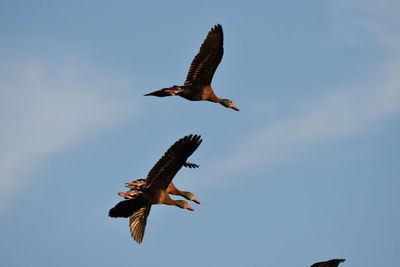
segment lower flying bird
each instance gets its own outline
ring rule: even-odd
[[[126,187],[131,188],[130,190],[126,192],[121,192],[117,194],[127,199],[133,199],[136,194],[138,194],[142,193],[142,188],[145,184],[146,179],[137,179],[137,180],[130,182],[126,182]],[[173,182],[172,182],[168,185],[167,190],[166,190],[168,194],[181,196],[185,198],[198,204],[200,204],[200,202],[192,192],[187,191],[183,191],[179,189],[175,186]],[[188,163],[187,163],[183,165],[186,167],[188,164],[192,164],[189,166],[194,166],[188,168],[198,168],[198,164]]]
[[[109,217],[121,217],[130,218],[129,222],[131,234],[134,240],[138,243],[142,242],[149,213],[152,205],[157,204],[175,205],[175,206],[193,211],[194,209],[184,200],[174,200],[170,198],[167,190],[172,180],[177,173],[186,163],[187,158],[198,148],[202,141],[200,135],[190,135],[182,138],[173,144],[149,172],[145,181],[145,184],[140,187],[137,194],[132,195],[132,199],[125,200],[120,202],[109,211]]]
[[[186,79],[183,86],[176,85],[146,94],[144,96],[156,96],[161,97],[177,95],[186,99],[193,101],[209,101],[219,103],[224,106],[239,111],[239,110],[230,99],[222,99],[216,96],[211,86],[212,79],[215,72],[222,59],[224,50],[223,47],[223,32],[221,24],[218,24],[212,28],[201,46],[199,51],[191,63]]]
[[[334,259],[327,261],[323,262],[319,262],[315,263],[309,267],[338,267],[338,266],[340,263],[345,261],[345,259]]]

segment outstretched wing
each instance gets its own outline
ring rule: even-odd
[[[145,229],[147,222],[147,218],[151,209],[151,205],[147,205],[134,212],[130,217],[129,222],[130,230],[132,237],[136,242],[140,244],[142,242],[145,231]]]
[[[146,179],[146,183],[145,188],[151,191],[156,190],[165,190],[176,174],[186,162],[187,159],[198,147],[201,144],[202,140],[200,135],[189,135],[182,138],[173,144],[167,151],[163,156],[155,165],[150,171]]]
[[[310,266],[313,267],[338,267],[338,266],[340,263],[345,261],[345,259],[334,259],[327,261],[323,262],[319,262],[315,263],[312,265]]]
[[[222,59],[224,50],[223,49],[223,33],[222,26],[218,24],[212,28],[201,46],[199,51],[193,60],[189,69],[184,85],[188,86],[196,84],[201,86],[210,85],[214,74],[218,66]]]

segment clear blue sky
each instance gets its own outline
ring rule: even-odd
[[[247,1],[240,4],[226,1],[20,1],[2,0],[0,7],[0,266],[160,266],[272,266],[277,267],[308,266],[317,261],[340,257],[348,260],[342,266],[355,267],[395,266],[400,252],[400,151],[400,32],[400,3],[394,0],[284,1]],[[127,219],[109,219],[106,212],[120,199],[117,195],[126,181],[145,177],[152,166],[173,142],[190,133],[202,134],[204,141],[190,159],[202,166],[196,170],[183,169],[174,179],[177,186],[195,193],[202,204],[194,205],[195,213],[164,205],[152,208],[143,244],[137,246],[130,237]],[[214,77],[213,86],[218,96],[232,99],[241,110],[237,112],[209,102],[192,102],[176,97],[165,98],[143,97],[145,93],[183,82],[190,63],[210,28],[219,22],[223,26],[225,35],[225,55]]]

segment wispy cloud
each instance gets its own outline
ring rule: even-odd
[[[398,73],[400,66],[400,34],[387,26],[390,20],[390,25],[398,24],[400,20],[398,16],[394,17],[389,15],[393,12],[389,6],[385,9],[379,9],[378,14],[370,2],[364,9],[359,1],[353,1],[353,5],[358,8],[361,15],[347,20],[351,25],[347,29],[354,39],[358,35],[364,35],[366,30],[370,36],[376,36],[369,41],[372,42],[379,41],[379,48],[390,54],[386,62],[377,64],[377,67],[349,84],[340,85],[336,88],[331,88],[328,93],[308,99],[304,105],[295,109],[295,113],[275,121],[269,121],[267,125],[255,134],[250,133],[244,138],[244,142],[228,155],[233,155],[216,164],[215,171],[220,172],[222,176],[227,173],[234,173],[240,170],[248,170],[252,168],[261,169],[266,169],[277,164],[286,163],[303,156],[308,146],[321,144],[333,140],[350,137],[357,135],[375,125],[378,121],[383,120],[392,115],[400,113],[400,77]],[[374,10],[374,16],[369,16],[364,13],[369,13]],[[400,4],[395,4],[398,9]],[[390,14],[386,17],[385,12]]]
[[[285,160],[291,160],[309,145],[316,144],[331,140],[353,136],[372,126],[378,121],[400,112],[400,79],[395,71],[400,68],[400,59],[396,64],[388,66],[385,74],[374,73],[379,76],[374,84],[355,85],[347,91],[340,87],[340,92],[322,96],[316,99],[310,100],[310,107],[303,108],[300,112],[285,120],[272,122],[256,134],[246,137],[246,141],[235,151],[230,155],[236,155],[224,160],[223,166],[232,171],[251,168],[258,166],[266,167]]]
[[[335,28],[342,38],[346,40],[359,45],[372,44],[376,44],[391,50],[398,50],[400,43],[400,36],[398,33],[398,29],[400,25],[400,20],[398,15],[400,11],[400,5],[398,1],[394,0],[383,0],[378,2],[371,0],[339,0],[332,3],[332,12],[336,18],[341,18],[335,21]]]
[[[134,105],[132,99],[125,99],[124,88],[131,86],[128,82],[124,82],[110,74],[105,75],[104,71],[83,63],[72,63],[68,66],[47,62],[15,62],[11,65],[1,64],[0,67],[2,75],[0,82],[0,122],[1,126],[0,137],[0,202],[4,206],[11,196],[23,185],[29,183],[30,174],[48,158],[65,148],[78,142],[94,134],[100,130],[110,126],[132,115]]]

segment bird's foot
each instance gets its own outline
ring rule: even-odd
[[[129,188],[136,189],[137,189],[141,186],[145,184],[145,182],[143,181],[140,181],[136,182],[127,182],[125,186]]]
[[[175,95],[176,95],[184,91],[184,89],[180,88],[178,89],[167,89],[163,91],[166,93],[167,93],[172,96]]]
[[[125,198],[129,199],[133,199],[133,196],[143,193],[140,191],[129,191],[127,192],[119,192],[118,195]]]

